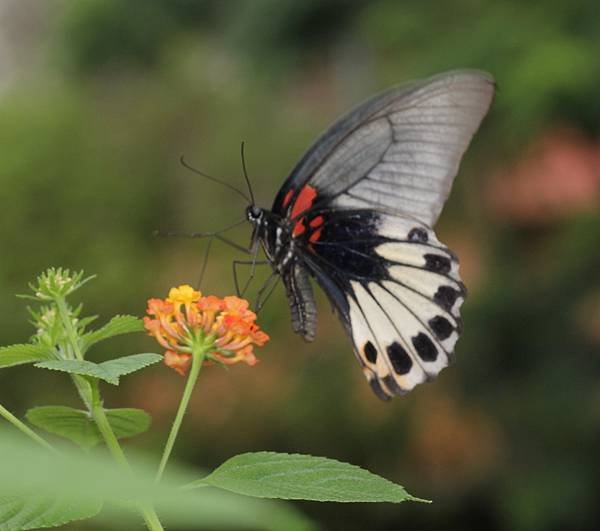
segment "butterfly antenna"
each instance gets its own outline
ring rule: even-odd
[[[211,176],[195,168],[188,164],[183,155],[180,158],[180,162],[184,167],[193,172],[207,179],[220,184],[234,191],[245,199],[249,203],[254,204],[254,202],[250,200],[250,198],[240,190],[236,188],[230,184],[226,182]]]
[[[155,230],[153,233],[154,236],[163,237],[175,237],[198,238],[205,238],[216,237],[218,240],[220,235],[221,234],[242,224],[246,222],[246,218],[244,218],[218,231],[208,232],[189,232],[169,231],[165,231]]]
[[[251,199],[251,203],[254,207],[255,203],[255,199],[249,178],[247,172],[246,164],[245,159],[245,143],[243,140],[241,143],[241,159],[243,172],[244,176]]]

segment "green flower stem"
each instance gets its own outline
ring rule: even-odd
[[[92,410],[93,395],[92,388],[88,380],[84,377],[73,374],[72,373],[71,378],[82,400],[89,411],[91,412]]]
[[[64,328],[76,358],[79,360],[83,360],[84,358],[79,345],[79,340],[77,332],[73,326],[73,324],[69,314],[65,299],[62,297],[56,297],[54,301],[56,305]]]
[[[58,453],[58,450],[51,446],[47,441],[42,438],[9,411],[0,404],[0,415],[3,417],[15,427],[45,448],[55,453]]]
[[[92,406],[91,410],[92,416],[110,452],[117,463],[128,473],[133,474],[132,470],[106,416],[99,393],[97,380],[91,387],[92,393]],[[136,504],[143,517],[148,529],[152,531],[163,531],[164,529],[154,509],[148,504],[138,502]]]
[[[167,440],[156,476],[155,481],[159,482],[163,474],[171,453],[181,425],[183,417],[185,413],[204,360],[205,355],[208,349],[203,345],[194,345],[192,348],[192,363],[186,384],[178,409],[177,413]]]
[[[147,526],[150,531],[164,531],[164,527],[162,525],[156,512],[151,505],[148,505],[139,503],[138,506],[141,513]]]
[[[116,461],[126,470],[131,471],[130,466],[120,445],[110,425],[105,413],[102,402],[100,398],[97,381],[94,385],[91,386],[92,392],[92,405],[91,414],[110,452]]]
[[[81,350],[79,342],[79,335],[74,327],[71,319],[69,313],[65,298],[57,295],[53,300],[56,306],[63,328],[66,333],[68,341],[68,345],[77,359],[81,360],[85,359]],[[90,412],[92,411],[93,391],[88,380],[76,375],[72,375],[73,382],[82,400]]]

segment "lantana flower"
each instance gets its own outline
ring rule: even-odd
[[[258,362],[253,350],[253,346],[262,346],[269,340],[269,336],[261,330],[256,323],[256,314],[250,310],[248,301],[234,296],[228,296],[221,299],[212,295],[204,296],[187,284],[171,289],[166,299],[149,299],[144,325],[149,335],[153,336],[165,350],[164,363],[184,376],[192,363],[192,358],[195,353],[202,351],[204,365],[216,362],[228,365],[243,362],[252,366]]]

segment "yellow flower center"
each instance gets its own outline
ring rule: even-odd
[[[167,300],[175,304],[181,304],[188,305],[192,303],[200,300],[201,296],[201,292],[194,290],[191,286],[187,285],[180,285],[179,287],[170,289],[169,294]]]

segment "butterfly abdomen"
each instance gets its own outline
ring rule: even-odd
[[[299,333],[307,341],[311,341],[315,340],[317,319],[316,305],[312,288],[307,270],[295,264],[283,274],[283,279],[290,307],[292,326],[295,333]]]

